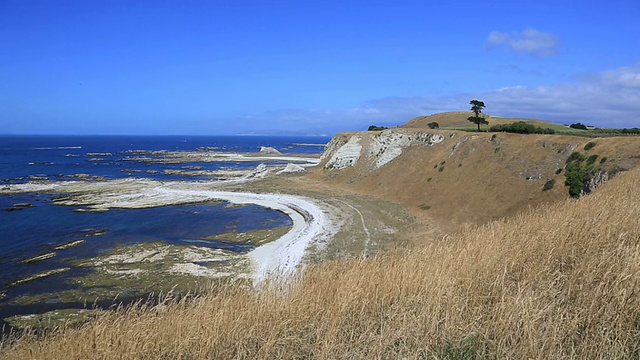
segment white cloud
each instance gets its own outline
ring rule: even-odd
[[[539,86],[509,86],[490,91],[461,93],[445,96],[409,97],[391,97],[371,100],[354,109],[310,110],[297,109],[279,110],[257,115],[249,121],[245,121],[245,126],[259,133],[270,134],[331,134],[341,131],[364,130],[370,125],[394,126],[403,124],[413,117],[448,111],[469,111],[469,99],[482,99],[487,105],[486,109],[487,114],[506,117],[534,118],[561,123],[570,123],[579,122],[602,127],[640,127],[640,64],[596,73],[580,74],[573,83]]]
[[[382,112],[378,109],[374,108],[362,107],[364,108],[356,108],[351,110],[352,113],[373,114],[379,114]]]
[[[565,122],[578,121],[592,123],[597,126],[636,127],[640,125],[640,64],[597,73],[587,74],[580,74],[576,83],[523,88],[498,94],[486,94],[498,104],[499,111],[512,115],[516,112],[526,112],[540,118]]]
[[[600,84],[614,86],[631,89],[640,89],[640,71],[638,71],[638,66],[634,67],[625,67],[592,75],[586,74],[581,75],[582,78],[589,79]]]
[[[528,28],[521,32],[503,33],[505,32],[492,31],[489,36],[486,44],[490,47],[505,45],[514,51],[520,53],[524,53],[542,57],[547,56],[551,56],[557,54],[559,41],[558,37],[550,33],[543,32],[532,28]]]
[[[458,94],[452,97],[430,97],[397,99],[393,101],[386,99],[375,101],[373,105],[378,106],[377,102],[385,104],[389,113],[395,112],[399,114],[408,109],[416,111],[423,110],[422,114],[437,112],[444,110],[466,110],[469,99],[474,98],[482,99],[487,105],[486,111],[490,114],[509,117],[536,118],[563,123],[581,122],[603,127],[640,127],[640,64],[597,73],[581,74],[575,83],[538,86],[512,86],[484,92]]]

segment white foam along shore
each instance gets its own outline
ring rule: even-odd
[[[279,194],[262,194],[242,192],[235,192],[185,188],[183,184],[152,186],[123,193],[117,192],[110,194],[101,193],[79,201],[95,210],[106,210],[110,208],[142,208],[205,201],[211,199],[223,200],[236,204],[254,204],[281,211],[292,218],[293,226],[289,232],[277,240],[260,246],[251,251],[249,255],[254,263],[254,283],[260,283],[269,275],[285,277],[293,273],[304,257],[306,248],[313,242],[330,237],[335,231],[331,222],[323,211],[309,199],[298,196]]]

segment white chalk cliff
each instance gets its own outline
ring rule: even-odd
[[[401,133],[391,130],[385,130],[374,136],[371,148],[370,154],[375,157],[375,169],[380,168],[402,154],[403,148],[415,145],[432,145],[441,143],[445,139],[443,135],[439,134],[430,134],[421,132],[409,133]]]
[[[325,166],[325,168],[330,169],[343,169],[347,167],[351,167],[357,163],[361,155],[362,146],[360,144],[360,135],[354,135],[343,145],[337,148],[337,149]]]
[[[411,146],[420,145],[432,146],[440,143],[445,140],[445,136],[437,133],[426,133],[421,131],[415,132],[398,131],[389,129],[379,132],[375,132],[355,134],[346,140],[345,136],[341,135],[334,137],[326,147],[321,159],[329,158],[324,167],[326,169],[343,169],[354,166],[360,161],[363,154],[369,154],[364,158],[373,169],[379,169],[396,158],[401,155],[404,149]]]

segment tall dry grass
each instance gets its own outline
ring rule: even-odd
[[[309,267],[287,291],[270,289],[257,292],[241,287],[229,287],[217,293],[172,305],[150,308],[140,307],[109,314],[80,329],[61,330],[42,339],[26,337],[2,351],[1,356],[8,359],[264,359],[286,358],[351,359],[426,358],[539,358],[546,359],[569,358],[638,358],[640,351],[640,171],[633,171],[611,181],[595,193],[578,201],[569,200],[556,207],[536,210],[504,221],[495,222],[402,254],[390,254],[367,260],[324,263]]]

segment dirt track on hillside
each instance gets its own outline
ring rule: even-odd
[[[414,244],[441,238],[445,233],[428,218],[423,210],[410,208],[402,204],[386,200],[351,187],[327,182],[312,171],[306,174],[281,174],[239,185],[231,189],[261,193],[282,193],[305,196],[316,200],[341,228],[325,249],[310,249],[309,258],[313,260],[332,260],[342,258],[370,257],[380,252],[406,248]]]

